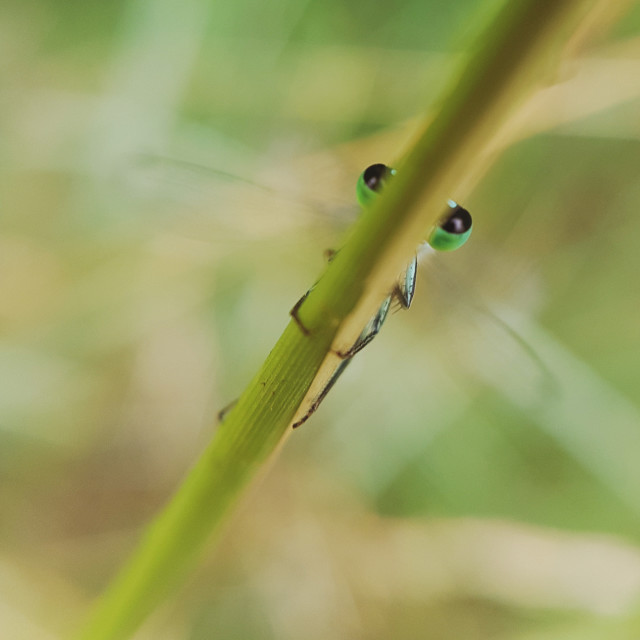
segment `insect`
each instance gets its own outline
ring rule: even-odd
[[[347,351],[335,353],[342,359],[323,388],[312,401],[306,413],[291,426],[297,428],[307,421],[320,405],[355,355],[371,342],[380,331],[394,301],[403,309],[410,309],[415,291],[418,260],[423,256],[434,251],[452,251],[462,246],[468,239],[472,230],[472,217],[468,211],[450,199],[447,209],[438,223],[431,231],[426,241],[417,248],[416,254],[376,313],[367,324],[353,345]],[[368,166],[359,177],[356,188],[357,200],[362,208],[369,206],[380,194],[386,184],[397,171],[383,164],[379,163]],[[296,304],[291,311],[291,315],[305,334],[309,333],[299,319],[297,313],[309,292],[307,292]]]

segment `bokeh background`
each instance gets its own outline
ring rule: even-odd
[[[396,159],[458,64],[486,9],[484,0],[315,1],[173,0],[58,1],[6,0],[0,6],[0,637],[15,640],[59,639],[78,624],[216,429],[215,412],[238,396],[288,321],[288,309],[322,272],[324,249],[336,246],[354,215],[354,184],[364,165]],[[640,11],[637,4],[623,19],[602,24],[559,75],[560,88],[541,95],[474,192],[463,195],[476,226],[468,246],[421,269],[414,308],[391,317],[379,338],[358,357],[315,416],[297,432],[234,517],[221,543],[177,594],[156,613],[138,637],[165,640],[256,639],[630,639],[640,638],[640,179]]]

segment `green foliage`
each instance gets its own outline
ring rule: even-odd
[[[443,637],[633,637],[638,513],[638,377],[637,268],[637,76],[633,42],[604,41],[553,79],[570,83],[559,101],[538,105],[529,130],[546,134],[512,145],[474,192],[470,188],[489,163],[479,150],[540,76],[537,61],[554,70],[558,47],[545,39],[533,54],[529,37],[562,24],[556,10],[590,3],[510,2],[513,12],[476,44],[468,37],[488,10],[483,3],[404,2],[396,5],[282,2],[250,10],[245,3],[127,1],[105,5],[35,1],[2,8],[3,83],[9,98],[2,102],[1,356],[0,441],[3,565],[12,587],[0,591],[6,636],[42,638],[77,624],[88,605],[77,593],[98,594],[132,550],[142,528],[170,501],[103,600],[84,638],[123,637],[198,565],[201,569],[151,624],[150,637]],[[351,342],[448,196],[464,202],[478,222],[470,245],[420,276],[415,308],[385,325],[383,336],[355,360],[318,414],[292,439],[227,537],[215,538],[249,482],[266,467],[337,332],[340,345]],[[461,64],[466,70],[423,138],[403,162],[402,179],[371,217],[362,220],[301,311],[312,339],[290,324],[262,368],[258,364],[276,341],[292,302],[315,280],[324,247],[342,247],[329,223],[308,212],[308,205],[340,215],[366,162],[397,162],[406,134],[353,144],[292,163],[281,175],[269,173],[304,151],[324,149],[429,109]],[[258,371],[257,376],[208,446],[211,418]],[[200,162],[270,185],[251,201],[247,180],[224,184]],[[638,19],[632,15],[614,33],[635,35]],[[247,146],[261,153],[260,165],[247,164]],[[139,161],[157,152],[170,158],[166,164]],[[205,449],[182,485],[179,479]]]

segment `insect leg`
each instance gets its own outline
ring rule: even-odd
[[[313,415],[339,378],[349,364],[351,360],[350,358],[342,361],[335,370],[322,390],[314,399],[306,413],[292,425],[292,428],[297,428],[303,424]]]
[[[335,352],[340,358],[351,358],[371,342],[379,332],[386,318],[392,302],[396,299],[403,309],[408,309],[411,305],[415,290],[417,269],[418,264],[417,255],[414,258],[405,271],[401,279],[396,284],[389,297],[385,300],[376,314],[365,327],[360,335],[352,347],[346,351],[339,351]]]
[[[416,278],[418,263],[418,259],[416,255],[405,271],[402,278],[399,281],[394,288],[392,295],[400,304],[403,309],[408,309],[411,305],[415,291],[416,283]]]
[[[371,342],[379,332],[386,318],[392,301],[394,297],[393,294],[386,298],[379,309],[376,314],[365,327],[356,341],[348,351],[334,351],[340,358],[347,359],[351,358]]]
[[[237,405],[238,399],[235,399],[223,407],[217,414],[218,422],[222,423],[231,410]]]
[[[305,336],[310,336],[310,331],[304,325],[301,321],[298,315],[298,312],[301,306],[308,296],[312,289],[309,289],[295,304],[289,313],[300,329]]]
[[[298,314],[300,308],[303,303],[315,286],[315,283],[295,304],[289,313],[305,336],[309,336],[310,332],[301,321]],[[339,250],[327,249],[325,252],[325,257],[329,263],[331,262]]]

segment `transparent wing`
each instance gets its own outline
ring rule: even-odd
[[[284,168],[280,171],[271,167],[255,169],[250,162],[243,165],[250,168],[250,172],[238,173],[233,170],[205,164],[198,159],[163,156],[154,154],[139,154],[128,159],[123,168],[121,177],[130,196],[138,201],[141,218],[149,223],[162,226],[182,235],[209,241],[216,244],[241,243],[308,232],[312,230],[331,236],[357,216],[358,210],[351,195],[334,196],[335,190],[325,181],[323,194],[303,183]]]

